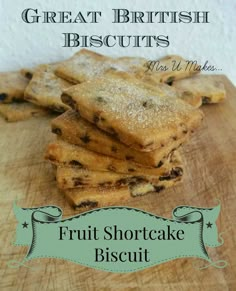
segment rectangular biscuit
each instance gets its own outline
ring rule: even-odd
[[[150,176],[146,175],[125,174],[110,172],[106,172],[92,171],[70,167],[57,167],[57,172],[56,176],[59,189],[81,188],[86,187],[92,188],[101,187],[120,187],[128,185],[135,185],[139,183],[147,183],[156,184],[160,181],[164,181],[177,180],[182,178],[183,172],[183,167],[179,162],[179,165],[175,167],[171,167],[165,172],[161,175]]]
[[[223,83],[215,79],[215,76],[211,75],[198,75],[193,77],[181,80],[175,81],[172,86],[178,90],[179,90],[182,95],[184,99],[191,98],[195,98],[200,100],[199,103],[207,104],[210,103],[218,103],[223,101],[226,97],[226,92]]]
[[[159,183],[155,185],[148,183],[140,183],[136,185],[132,186],[126,186],[119,188],[85,188],[81,188],[70,189],[64,190],[65,196],[68,201],[72,207],[76,208],[80,212],[86,211],[95,208],[105,207],[112,206],[120,206],[133,199],[137,196],[142,196],[151,193],[159,193],[165,189],[174,186],[180,182],[179,180],[177,181],[172,180],[170,181],[159,181]]]
[[[100,54],[91,51],[86,49],[82,49],[71,57],[71,58],[65,61],[60,63],[57,67],[55,71],[58,76],[70,82],[75,84],[83,82],[92,79],[101,74],[109,67],[110,58]]]
[[[166,145],[172,141],[177,141],[186,135],[187,132],[193,130],[198,127],[203,117],[201,112],[179,99],[175,98],[168,98],[168,96],[163,96],[151,86],[132,77],[127,77],[127,73],[123,77],[114,75],[106,76],[74,86],[64,91],[62,96],[62,100],[79,112],[82,117],[94,124],[101,129],[111,134],[123,143],[130,147],[139,151],[152,151]]]
[[[78,113],[72,110],[69,110],[64,113],[56,118],[52,120],[52,132],[56,134],[64,140],[72,144],[78,145],[95,152],[108,156],[113,157],[117,159],[124,160],[135,162],[146,166],[153,167],[160,167],[163,163],[168,158],[172,151],[176,150],[186,139],[190,134],[190,131],[186,132],[184,137],[177,140],[172,140],[171,143],[162,146],[161,148],[151,152],[141,152],[130,148],[121,143],[109,134],[97,128],[97,127],[80,117]]]
[[[162,83],[166,83],[170,85],[174,82],[173,81],[186,78],[196,74],[200,73],[199,66],[195,60],[192,64],[192,62],[185,59],[180,56],[176,55],[168,55],[164,57],[153,61],[149,61],[146,65],[146,68],[145,73],[147,74],[151,74],[157,80]],[[139,74],[143,74],[143,70],[141,70]],[[153,65],[153,69],[151,69],[152,67]]]
[[[6,121],[10,122],[14,122],[28,119],[32,117],[45,115],[48,114],[48,111],[33,104],[26,102],[22,102],[20,103],[0,104],[0,111],[1,115],[5,118]]]
[[[31,79],[27,87],[26,87],[24,95],[26,100],[40,106],[48,108],[54,111],[60,112],[64,112],[66,110],[70,108],[61,101],[61,95],[63,90],[71,86],[72,84],[58,77],[54,73],[55,65],[40,65],[35,69]]]
[[[176,167],[180,162],[180,157],[178,153],[174,152],[169,155],[169,159],[166,159],[164,164],[160,163],[159,167],[146,167],[140,164],[130,161],[125,160],[121,160],[94,152],[80,146],[67,143],[61,139],[58,140],[49,144],[46,151],[45,158],[55,165],[59,165],[69,167],[75,167],[78,169],[84,169],[94,171],[99,171],[104,172],[111,171],[117,173],[122,173],[140,175],[162,175],[167,172],[170,168]]]
[[[4,72],[0,73],[0,103],[10,103],[14,101],[22,101],[24,98],[24,91],[29,82],[28,79],[21,75],[20,71],[15,71],[13,72]]]

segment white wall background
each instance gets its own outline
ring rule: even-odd
[[[83,35],[89,35],[93,34],[104,35],[108,34],[143,35],[169,35],[170,45],[168,48],[120,48],[117,46],[113,48],[102,47],[93,50],[98,52],[115,56],[127,55],[144,56],[150,59],[154,59],[165,54],[179,54],[189,59],[198,60],[201,64],[208,60],[213,65],[222,70],[217,73],[224,73],[236,84],[236,27],[235,23],[236,11],[236,0],[230,0],[142,0],[102,0],[98,1],[74,0],[0,0],[0,31],[1,35],[0,54],[0,71],[5,71],[18,69],[27,66],[33,66],[42,63],[57,61],[71,56],[79,48],[63,48],[63,32],[74,32]],[[112,10],[110,10],[116,8],[125,8],[131,10],[150,11],[192,11],[196,10],[203,11],[210,11],[210,24],[186,24],[182,23],[178,24],[112,24]],[[22,21],[21,14],[25,8],[36,8],[40,11],[52,10],[57,11],[63,10],[80,11],[85,12],[89,10],[95,10],[102,11],[103,16],[100,23],[96,24],[27,24]]]

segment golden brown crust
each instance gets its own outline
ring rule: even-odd
[[[188,132],[198,127],[203,117],[202,113],[186,103],[176,98],[167,98],[164,91],[162,95],[153,87],[126,74],[122,77],[114,74],[110,76],[106,76],[74,86],[66,90],[62,96],[62,100],[73,106],[80,113],[82,117],[91,122],[103,130],[113,135],[123,143],[130,147],[140,151],[152,151],[165,145],[173,139],[178,140],[184,136]]]

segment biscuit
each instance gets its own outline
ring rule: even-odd
[[[160,148],[173,141],[177,141],[184,136],[190,131],[198,127],[203,117],[201,112],[179,99],[175,98],[169,98],[156,92],[153,87],[130,76],[129,79],[125,73],[124,77],[113,75],[109,77],[100,78],[73,86],[65,91],[62,96],[62,101],[71,106],[80,113],[82,117],[91,122],[101,129],[111,134],[123,143],[130,147],[139,151],[152,151]]]
[[[69,110],[64,113],[56,118],[52,120],[52,132],[56,134],[64,140],[72,144],[78,145],[95,152],[108,156],[113,157],[117,159],[124,160],[135,162],[146,166],[153,167],[160,167],[166,159],[170,156],[171,152],[177,149],[186,139],[186,135],[189,136],[190,132],[188,131],[183,138],[181,138],[178,140],[173,140],[168,144],[164,146],[164,144],[161,148],[151,152],[141,152],[130,148],[121,143],[109,134],[97,128],[97,127],[80,117],[78,113],[72,110]]]
[[[178,166],[180,162],[180,157],[177,152],[173,152],[170,156],[165,162],[165,163],[157,168],[146,167],[140,164],[131,161],[121,160],[94,152],[80,146],[76,145],[70,144],[60,139],[49,144],[46,151],[45,158],[51,162],[51,163],[59,166],[60,165],[68,167],[74,167],[78,169],[83,169],[93,171],[98,171],[105,172],[109,171],[117,173],[122,173],[140,175],[162,175],[168,171],[172,166],[172,168]]]
[[[214,103],[218,103],[223,101],[226,97],[226,92],[223,83],[215,79],[215,77],[211,75],[200,75],[182,80],[176,81],[173,83],[173,87],[174,87],[181,92],[183,96],[187,95],[194,96],[189,98],[197,98],[202,101],[203,104]]]
[[[26,88],[24,95],[26,100],[40,106],[45,107],[58,112],[63,112],[69,108],[69,107],[62,102],[61,99],[62,90],[63,90],[71,86],[70,83],[58,77],[54,73],[55,65],[41,65],[35,69],[32,78],[29,83],[29,84]]]
[[[24,98],[24,91],[29,82],[25,77],[23,77],[19,71],[14,71],[16,72],[10,72],[0,73],[0,103],[10,103],[14,101],[22,101]]]
[[[180,56],[176,55],[169,55],[154,61],[149,61],[146,65],[146,69],[145,74],[151,74],[157,80],[162,83],[166,83],[170,85],[176,80],[183,79],[199,73],[200,73],[199,66],[197,62],[191,63],[191,61],[186,60]],[[139,73],[143,74],[143,70]],[[151,62],[154,64],[150,66]],[[153,70],[148,67],[152,68],[153,65]]]
[[[23,120],[28,119],[35,116],[39,116],[46,115],[48,112],[43,108],[41,108],[33,104],[27,102],[24,102],[20,103],[0,104],[0,112],[7,122],[14,122]]]
[[[110,67],[110,58],[100,54],[84,49],[82,49],[71,57],[71,58],[65,61],[60,63],[57,67],[55,71],[58,76],[70,82],[75,84],[83,82],[93,78],[104,73],[106,69]]]
[[[59,189],[66,189],[86,187],[92,188],[101,187],[120,187],[128,185],[135,185],[139,183],[149,183],[156,184],[160,181],[165,181],[176,180],[181,178],[183,174],[183,168],[180,163],[177,167],[171,168],[170,166],[169,170],[165,172],[161,175],[151,176],[145,175],[125,174],[110,172],[106,172],[92,171],[70,167],[58,167],[56,176]]]
[[[160,181],[156,185],[148,183],[139,183],[133,186],[126,186],[118,188],[113,187],[109,188],[77,188],[64,190],[65,196],[70,205],[80,212],[86,211],[95,208],[119,205],[124,205],[124,203],[131,201],[137,196],[142,196],[151,193],[159,193],[168,188],[176,185],[180,180],[177,181],[173,180],[168,181]]]

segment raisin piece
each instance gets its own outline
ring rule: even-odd
[[[54,133],[61,136],[62,134],[62,132],[60,128],[52,128],[52,133]]]
[[[26,78],[30,80],[30,78],[31,80],[33,76],[32,73],[28,72],[26,72],[25,75]]]
[[[118,135],[114,128],[113,127],[109,127],[107,128],[111,135],[115,137],[118,137]]]
[[[174,80],[175,80],[174,76],[170,76],[166,81],[167,84],[171,86]]]
[[[6,100],[5,99],[9,96],[5,93],[0,93],[0,101]]]
[[[54,161],[56,161],[56,158],[52,155],[51,154],[47,156],[47,159],[53,162]]]
[[[177,168],[173,168],[169,174],[169,175],[164,176],[160,176],[159,179],[161,181],[166,180],[170,180],[174,179],[183,175],[183,169],[179,167],[175,167]]]
[[[119,179],[116,183],[117,186],[120,186],[128,184],[127,183],[127,178],[121,178],[123,179]]]
[[[75,166],[82,168],[84,167],[79,161],[75,160],[71,160],[69,163],[70,165]]]
[[[163,162],[161,160],[156,167],[159,168],[163,165]]]
[[[125,159],[128,160],[134,160],[134,157],[132,156],[127,155],[126,157],[125,155]]]
[[[91,207],[95,207],[99,204],[98,203],[97,201],[93,201],[87,200],[80,203],[81,204],[76,205],[76,208]]]
[[[134,180],[139,183],[148,182],[148,180],[141,176],[136,176],[135,178],[134,176]]]
[[[76,107],[76,102],[71,98],[72,97],[66,94],[64,92],[61,97],[62,101],[66,104],[70,106],[71,108],[75,109]]]
[[[149,109],[154,108],[154,104],[152,100],[146,100],[148,101],[144,101],[142,104],[143,107]]]
[[[129,168],[128,171],[131,172],[135,172],[135,169],[131,168]]]
[[[188,130],[183,130],[183,132],[182,130],[183,134],[187,134],[188,132]]]
[[[154,186],[156,192],[158,193],[165,189],[165,186],[161,185],[163,186]]]
[[[98,96],[97,98],[96,96],[96,100],[97,102],[106,104],[107,103],[105,99],[102,97]]]
[[[80,140],[84,142],[86,144],[90,142],[91,140],[88,134],[83,135],[85,136],[80,137]]]
[[[84,183],[82,178],[78,177],[73,177],[72,179],[74,183],[74,187],[78,186],[82,186],[87,184],[85,183]]]
[[[202,103],[205,104],[210,104],[211,102],[211,101],[210,97],[204,96],[202,96]]]
[[[112,152],[116,153],[117,152],[117,148],[114,146],[112,146],[111,149]]]
[[[176,167],[171,170],[171,175],[175,178],[183,175],[183,169],[179,167]]]
[[[93,122],[96,123],[100,122],[99,121],[99,116],[95,114],[94,114],[93,118]]]

